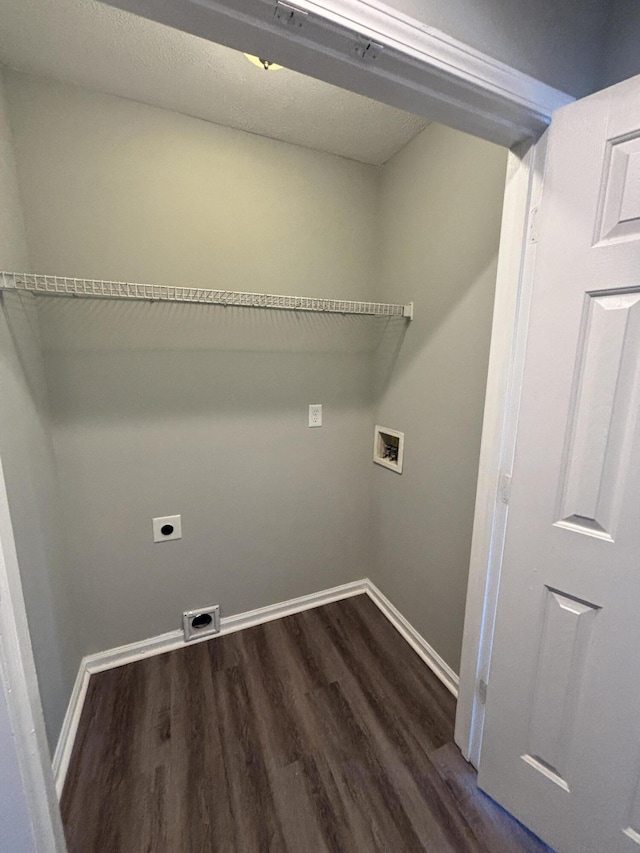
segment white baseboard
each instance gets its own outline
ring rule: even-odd
[[[435,674],[457,699],[458,693],[459,677],[452,669],[421,635],[371,581],[367,579],[365,591],[368,595],[390,622]]]
[[[86,658],[83,658],[80,665],[65,715],[52,762],[52,767],[57,795],[60,799],[67,772],[83,706],[86,696],[90,677],[90,673],[86,666]]]
[[[366,593],[390,622],[452,693],[457,696],[459,678],[418,632],[410,624],[367,577],[339,586],[243,613],[221,618],[221,629],[219,633],[188,642],[184,640],[183,632],[179,630],[83,657],[65,717],[53,759],[53,770],[58,796],[61,796],[84,701],[91,675],[196,643],[205,641],[336,601]]]
[[[235,632],[239,630],[261,624],[335,601],[365,593],[367,581],[363,579],[325,590],[231,616],[220,618],[220,633],[185,642],[182,629],[88,656],[84,660],[89,673],[96,673],[159,654]]]
[[[58,740],[52,764],[57,794],[61,796],[70,760],[90,675],[160,654],[237,631],[309,609],[367,592],[367,580],[359,580],[332,588],[236,615],[221,618],[221,629],[219,633],[185,643],[182,630],[178,630],[87,656],[82,659]]]

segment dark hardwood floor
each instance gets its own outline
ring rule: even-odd
[[[476,788],[475,775],[453,743],[454,699],[366,596],[353,598],[92,676],[61,802],[69,853],[356,853],[427,851],[434,853],[537,853],[549,850]]]

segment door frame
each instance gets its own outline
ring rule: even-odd
[[[548,134],[546,130],[537,141],[516,146],[509,152],[502,221],[488,372],[463,635],[460,678],[455,728],[455,740],[464,756],[474,767],[479,768],[494,630],[510,496],[511,478],[515,446],[537,243],[536,220],[542,195]]]
[[[16,780],[16,788],[21,787],[31,825],[31,832],[37,853],[65,853],[66,849],[47,741],[44,720],[30,638],[8,498],[2,464],[0,459],[0,702],[6,701],[9,719],[15,745],[21,778]]]
[[[473,533],[455,738],[465,758],[478,766],[484,714],[477,687],[479,678],[487,681],[508,505],[508,480],[513,456],[536,241],[534,219],[542,188],[547,128],[554,110],[574,99],[374,0],[298,0],[286,5],[276,0],[135,0],[102,0],[112,5],[238,49],[276,58],[290,68],[412,112],[509,148],[509,153]],[[0,466],[0,666],[6,691],[38,853],[63,853],[65,847],[53,783],[5,487]]]
[[[104,3],[238,50],[275,58],[286,67],[439,122],[511,149],[526,139],[537,139],[549,124],[553,111],[575,99],[400,12],[378,0],[171,0],[102,0]]]

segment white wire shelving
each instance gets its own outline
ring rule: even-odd
[[[313,312],[337,313],[342,314],[413,318],[413,303],[406,304],[380,303],[243,292],[235,291],[96,280],[13,272],[0,272],[0,290],[25,292],[41,295],[136,300],[141,301],[190,303]]]

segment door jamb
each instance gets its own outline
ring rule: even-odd
[[[15,743],[24,794],[37,853],[65,853],[66,848],[54,782],[34,661],[32,651],[4,475],[0,459],[0,702],[6,696],[10,723]]]
[[[155,0],[106,0],[112,4],[157,20],[169,8],[175,19],[165,22],[194,33],[194,23],[180,25],[179,14],[197,12],[195,20],[240,25],[254,44],[285,43],[294,68],[333,82],[374,97],[377,86],[384,101],[421,114],[428,104],[438,106],[440,121],[511,147],[501,237],[498,274],[473,537],[455,741],[474,765],[479,761],[483,713],[476,689],[477,677],[487,678],[507,508],[498,498],[499,475],[511,471],[536,240],[530,238],[531,216],[541,192],[546,140],[522,141],[527,134],[535,138],[550,120],[553,109],[572,99],[396,12],[374,0],[302,0],[322,25],[324,11],[331,28],[311,27],[302,40],[289,32],[268,33],[263,12],[268,6],[272,19],[274,4],[260,0],[210,0],[206,6],[196,0],[177,0],[172,4],[157,4]],[[11,719],[39,853],[65,853],[65,845],[53,782],[4,480],[0,465],[0,673],[6,686]],[[328,30],[344,37],[344,22],[351,26],[350,40],[360,32],[388,43],[391,70],[355,62],[352,56],[339,55],[340,38],[333,45],[326,42]],[[511,84],[498,86],[496,74],[506,72]],[[522,91],[541,95],[523,104]],[[336,72],[325,71],[332,62]],[[237,12],[244,1],[248,9]],[[310,59],[305,69],[305,50]]]
[[[379,0],[199,0],[173,0],[169,3],[152,0],[101,0],[107,4],[238,50],[262,56],[269,56],[286,67],[474,135],[508,148],[527,139],[536,138],[544,131],[554,110],[572,101],[572,97],[409,16]]]
[[[465,615],[455,739],[465,758],[475,767],[479,766],[495,619],[508,514],[512,471],[516,437],[537,243],[536,219],[542,195],[548,130],[538,141],[516,147],[509,152],[503,211],[488,373]]]

